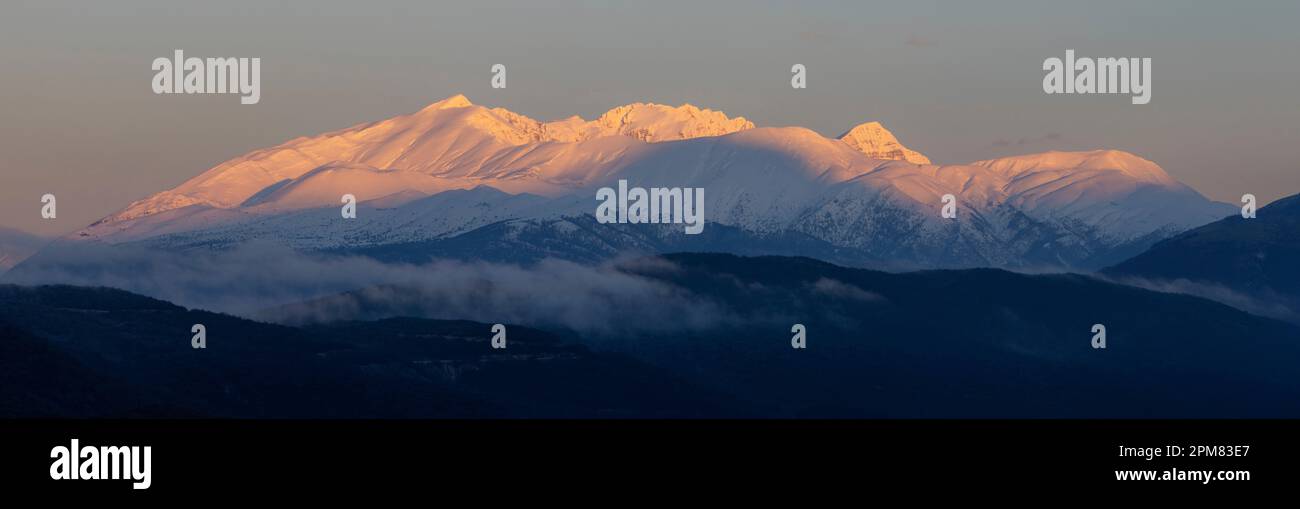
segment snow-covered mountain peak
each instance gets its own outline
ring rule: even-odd
[[[931,164],[930,160],[925,156],[902,145],[893,134],[878,122],[873,121],[857,125],[839,137],[842,141],[871,158],[879,159],[902,160],[918,164]]]
[[[429,105],[417,112],[309,137],[300,137],[270,148],[255,151],[227,161],[173,189],[136,202],[101,223],[114,223],[194,205],[222,208],[236,207],[272,187],[304,176],[307,172],[335,163],[355,164],[377,169],[405,170],[446,178],[472,177],[489,167],[500,170],[503,163],[514,177],[535,170],[513,167],[512,162],[543,164],[540,152],[524,162],[494,159],[504,155],[515,160],[532,150],[511,153],[514,148],[550,143],[574,144],[604,137],[619,136],[648,143],[725,135],[755,127],[743,117],[730,118],[723,113],[686,104],[675,107],[640,102],[611,109],[593,122],[574,117],[545,123],[503,108],[489,108],[471,103],[464,95],[457,94]],[[544,151],[558,157],[567,152],[552,147]]]
[[[430,104],[421,111],[432,111],[455,108],[462,108],[474,105],[464,94],[456,94]]]
[[[652,103],[634,103],[613,108],[590,122],[576,115],[549,122],[541,122],[504,108],[488,108],[474,105],[463,95],[459,94],[429,105],[415,114],[378,123],[398,122],[402,124],[457,123],[473,126],[504,142],[516,145],[540,142],[556,142],[573,143],[606,136],[626,136],[648,143],[724,135],[756,127],[744,117],[729,118],[725,113],[686,104],[676,107]],[[448,116],[443,110],[462,110]]]
[[[645,142],[655,142],[725,135],[756,127],[753,123],[743,117],[730,118],[724,113],[687,104],[675,107],[651,103],[634,103],[611,109],[592,122],[588,128],[600,135],[619,135],[630,136]]]

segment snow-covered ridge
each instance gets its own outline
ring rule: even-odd
[[[590,121],[575,117],[544,123],[504,109],[476,106],[461,94],[434,103],[414,113],[310,137],[303,137],[231,159],[174,188],[134,203],[102,222],[114,223],[194,205],[234,208],[268,187],[298,178],[323,165],[346,163],[381,169],[406,170],[443,178],[482,178],[482,172],[509,167],[513,172],[496,171],[498,176],[517,177],[530,170],[523,163],[556,167],[550,160],[585,156],[573,153],[578,149],[595,152],[587,163],[598,164],[627,150],[633,141],[651,143],[720,136],[755,128],[753,123],[741,117],[731,118],[723,113],[686,104],[674,107],[643,102],[617,107]],[[925,157],[901,147],[888,131],[878,128],[889,139],[860,145],[876,151],[867,153],[876,158],[890,158],[893,153],[919,161]],[[571,146],[606,137],[619,137],[627,140]],[[449,188],[464,188],[478,182],[461,182]]]
[[[1136,180],[1158,185],[1173,185],[1177,182],[1154,162],[1123,151],[1113,150],[1094,150],[1081,152],[1071,152],[1051,151],[1043,153],[1008,157],[991,160],[978,161],[970,164],[995,170],[1009,176],[1013,176],[1039,172],[1070,169],[1075,170],[1087,170],[1116,171]]]
[[[474,175],[481,168],[501,165],[547,143],[577,143],[609,136],[620,136],[643,142],[657,142],[727,134],[755,127],[745,118],[728,118],[725,114],[689,105],[677,107],[640,103],[614,108],[592,122],[577,117],[551,122],[541,122],[504,109],[474,105],[461,94],[434,103],[414,113],[315,136],[297,138],[277,146],[255,151],[225,162],[171,190],[134,202],[122,211],[106,219],[106,223],[128,220],[193,205],[227,208],[238,206],[263,189],[290,179],[296,179],[325,164],[346,163],[386,169],[414,171],[437,177],[462,177]],[[526,145],[530,150],[509,150]]]
[[[926,266],[1048,264],[1098,260],[1228,215],[1232,206],[1214,203],[1172,178],[1153,162],[1122,151],[1050,152],[956,165],[933,166],[926,157],[905,147],[878,122],[863,123],[835,140],[801,127],[759,128],[743,118],[684,104],[677,107],[640,103],[614,108],[591,122],[577,117],[543,123],[504,109],[478,106],[458,94],[411,114],[288,142],[229,160],[179,186],[139,201],[76,235],[116,243],[158,238],[164,244],[225,244],[266,237],[305,249],[436,240],[500,221],[537,221],[519,228],[541,235],[565,233],[535,231],[545,226],[575,228],[563,218],[593,213],[595,189],[625,179],[641,187],[704,187],[707,221],[761,237],[799,235],[878,259],[909,259]],[[363,218],[338,226],[339,199],[349,193],[365,204]],[[945,193],[958,197],[958,220],[941,220],[938,212]],[[473,203],[440,197],[472,197]]]

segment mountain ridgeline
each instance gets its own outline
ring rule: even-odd
[[[543,256],[583,261],[605,260],[622,253],[657,253],[717,249],[746,254],[808,255],[851,265],[890,269],[989,267],[1094,269],[1117,263],[1172,235],[1229,215],[1234,207],[1206,199],[1145,159],[1120,151],[1050,152],[956,165],[933,165],[924,155],[903,145],[878,122],[863,123],[834,140],[800,127],[767,128],[708,109],[640,103],[614,108],[592,122],[576,117],[544,123],[500,108],[486,108],[457,95],[411,114],[288,142],[231,159],[172,189],[145,198],[71,236],[72,240],[148,246],[167,250],[220,249],[253,241],[273,242],[308,251],[348,251],[410,260],[473,252],[488,258],[527,262]],[[661,225],[637,224],[590,229],[598,189],[624,180],[634,187],[703,189],[705,234],[694,237]],[[341,219],[339,200],[347,194],[359,201],[355,219]],[[955,218],[940,217],[947,194],[955,201]]]
[[[1144,253],[1104,270],[1104,274],[1121,279],[1134,278],[1171,284],[1180,282],[1216,286],[1240,293],[1245,297],[1274,304],[1290,311],[1289,318],[1300,322],[1300,195],[1292,195],[1260,208],[1254,218],[1235,216],[1194,229],[1160,242]]]

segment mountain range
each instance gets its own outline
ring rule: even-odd
[[[800,127],[765,127],[704,108],[639,103],[615,108],[591,121],[576,117],[546,123],[454,95],[411,114],[295,140],[228,160],[176,187],[145,198],[45,248],[6,273],[0,289],[0,416],[13,417],[798,417],[1008,418],[1023,417],[1300,417],[1300,383],[1293,371],[1300,359],[1299,274],[1300,195],[1280,200],[1243,220],[1232,205],[1212,202],[1141,157],[1121,151],[1049,152],[958,164],[934,164],[876,122],[863,123],[832,139]],[[690,236],[677,224],[604,224],[595,217],[597,190],[623,180],[636,187],[704,188],[704,232]],[[14,234],[0,237],[20,258],[45,241]],[[487,344],[493,323],[508,324],[509,348],[499,352]],[[190,326],[205,324],[210,348],[190,348]],[[795,323],[807,330],[807,349],[790,348]],[[356,218],[341,217],[342,196],[357,197]],[[1093,348],[1097,324],[1107,330],[1106,348]],[[941,217],[946,195],[953,195],[955,218]],[[1259,312],[1260,301],[1286,312]],[[1062,272],[1101,269],[1095,276]]]
[[[547,257],[596,262],[627,253],[716,250],[747,254],[804,255],[851,265],[893,269],[982,267],[1094,269],[1117,263],[1168,237],[1232,214],[1236,207],[1213,202],[1173,178],[1152,162],[1122,151],[1051,152],[954,165],[933,165],[925,155],[904,146],[878,122],[863,123],[834,140],[800,127],[757,127],[747,119],[689,105],[675,107],[640,103],[615,108],[591,121],[575,117],[544,123],[504,109],[479,106],[458,94],[411,114],[290,141],[231,159],[173,188],[141,200],[71,236],[74,240],[178,250],[227,248],[252,241],[271,241],[302,250],[353,253],[415,261],[467,253],[485,259],[530,262]],[[702,235],[691,236],[662,224],[597,224],[595,190],[621,180],[640,187],[704,188],[706,228]],[[355,219],[342,220],[339,201],[347,193],[361,202]],[[956,218],[941,218],[945,194],[956,198]]]
[[[46,238],[10,228],[0,227],[0,274],[2,274],[37,252],[51,240]]]

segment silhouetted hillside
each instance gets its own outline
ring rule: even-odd
[[[1,411],[10,416],[78,415],[91,416],[345,417],[579,417],[684,416],[737,412],[735,405],[625,356],[595,353],[526,327],[510,326],[506,350],[492,350],[490,324],[404,319],[300,329],[260,323],[220,314],[189,310],[126,292],[101,288],[0,286],[0,320],[11,323],[0,328],[6,382],[0,388]],[[191,348],[191,325],[206,325],[208,348]]]
[[[1258,210],[1256,218],[1250,219],[1234,216],[1189,231],[1158,243],[1144,253],[1103,271],[1107,275],[1122,277],[1135,277],[1153,280],[1184,280],[1221,286],[1244,294],[1248,297],[1267,302],[1276,302],[1288,307],[1294,312],[1300,311],[1300,195],[1293,195],[1276,201]]]
[[[592,347],[633,355],[701,385],[744,398],[772,416],[869,417],[1177,417],[1300,416],[1300,377],[1293,368],[1300,363],[1300,328],[1196,297],[1151,291],[1078,275],[1026,275],[990,269],[895,274],[841,267],[805,258],[766,257],[750,258],[720,254],[679,254],[627,264],[622,270],[675,290],[671,293],[716,309],[711,324],[680,324],[679,333],[663,333],[663,324],[642,324],[645,332],[581,336]],[[343,310],[368,319],[426,309],[427,295],[416,287],[344,294],[277,309],[267,314],[299,319],[329,315],[319,310]],[[791,349],[791,327],[796,323],[806,325],[808,349]],[[601,310],[610,322],[635,320],[640,314],[630,308]],[[1106,326],[1107,349],[1092,349],[1093,324]]]

